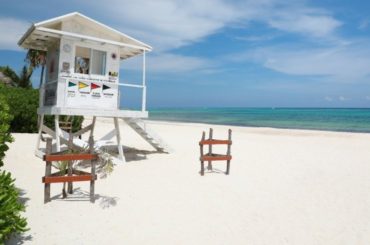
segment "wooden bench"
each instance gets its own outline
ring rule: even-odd
[[[226,161],[227,163],[227,167],[226,174],[228,175],[230,171],[230,162],[232,158],[231,153],[231,146],[232,142],[231,137],[232,132],[230,128],[228,131],[228,140],[225,140],[213,139],[213,130],[214,129],[210,128],[209,133],[209,138],[205,140],[205,132],[202,133],[202,137],[200,143],[199,141],[200,149],[201,174],[203,177],[204,173],[204,162],[208,162],[208,170],[212,170],[212,161]],[[227,151],[225,155],[213,153],[212,150],[212,146],[215,145],[227,145]],[[204,146],[208,144],[208,153],[204,153]]]
[[[53,183],[68,183],[68,193],[73,193],[73,187],[72,183],[79,181],[90,181],[90,201],[93,202],[95,201],[94,195],[95,183],[97,179],[97,175],[95,174],[96,162],[98,158],[98,154],[94,154],[94,142],[93,137],[89,137],[89,153],[65,154],[60,153],[62,152],[52,153],[52,138],[47,138],[46,153],[42,159],[46,162],[45,175],[42,179],[43,184],[44,182],[44,203],[50,202],[50,185]],[[75,169],[73,167],[72,161],[76,161],[78,160],[85,160],[90,161],[91,165],[91,172],[87,172]],[[68,169],[52,173],[52,161],[68,161]]]

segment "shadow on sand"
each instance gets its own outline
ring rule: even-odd
[[[141,150],[134,148],[125,147],[124,151],[125,159],[126,157],[126,162],[131,162],[143,160],[147,159],[147,156],[151,154],[168,154],[164,152],[154,151]]]
[[[51,198],[52,201],[71,202],[79,201],[79,202],[83,201],[84,202],[90,202],[90,195],[88,191],[81,190],[81,188],[77,187],[79,188],[74,188],[73,193],[74,194],[68,194],[67,198],[62,198],[62,194],[60,194],[56,195]],[[97,202],[101,208],[105,209],[106,208],[112,207],[117,205],[118,199],[117,197],[111,197],[99,194],[95,194],[95,202]]]
[[[216,169],[213,165],[212,169],[208,169],[210,168],[206,167],[204,172],[205,176],[207,174],[221,174],[226,175],[226,170],[222,170],[217,168]],[[200,174],[198,175],[201,175],[201,171],[197,172]]]

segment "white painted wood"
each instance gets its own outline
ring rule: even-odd
[[[132,87],[137,88],[143,88],[146,86],[133,84],[122,83],[117,84],[120,86]]]
[[[18,43],[19,46],[26,46],[25,42],[34,32],[36,28],[42,27],[46,27],[55,26],[60,23],[71,22],[79,22],[86,26],[90,29],[94,29],[111,36],[116,40],[123,40],[139,46],[143,46],[149,49],[153,49],[150,46],[130,36],[112,28],[77,12],[73,12],[71,13],[57,17],[33,24],[21,38]]]
[[[148,116],[148,112],[146,111],[142,111],[120,110],[104,110],[84,109],[72,108],[50,107],[41,107],[43,108],[38,108],[37,112],[38,114],[53,115],[75,115],[86,116],[107,117],[129,118],[147,118]]]
[[[119,155],[122,161],[125,161],[118,122],[118,118],[126,119],[147,118],[149,114],[146,110],[146,52],[153,50],[150,46],[116,30],[78,13],[74,12],[69,14],[33,24],[17,43],[22,47],[48,51],[44,85],[40,89],[40,106],[37,111],[42,118],[46,115],[55,115],[55,131],[48,128],[41,122],[36,148],[39,152],[42,132],[46,132],[55,138],[57,151],[60,151],[61,145],[68,143],[69,135],[59,128],[59,115],[68,115],[93,116],[93,123],[73,135],[90,132],[90,136],[94,135],[96,117],[106,117],[113,118],[115,128],[112,132],[116,136]],[[120,59],[129,58],[143,53],[143,61],[142,84],[119,83]],[[128,110],[120,110],[119,86],[142,89],[141,110],[136,111]],[[85,145],[84,141],[74,138],[74,147],[81,147]],[[75,65],[76,60],[80,61],[79,65],[87,62],[88,66],[79,67]],[[76,50],[81,51],[78,59],[76,59]],[[102,146],[109,142],[102,142]],[[95,69],[97,74],[92,74]],[[80,47],[86,49],[78,49]]]
[[[167,145],[161,137],[154,133],[151,129],[147,127],[146,123],[143,120],[139,119],[127,118],[122,119],[137,133],[146,141],[156,149],[157,151],[170,153],[173,152],[173,149]]]
[[[106,141],[110,140],[114,137],[115,137],[117,133],[116,134],[116,130],[115,128],[113,129],[106,134],[102,137],[100,137],[102,138],[98,140],[100,141]]]
[[[142,84],[143,88],[142,95],[142,111],[146,111],[146,53],[144,50],[143,55],[143,75],[142,80],[143,78]]]
[[[96,120],[96,116],[94,116],[92,120],[92,125],[90,133],[90,137],[92,137],[94,134]]]
[[[50,34],[55,34],[61,37],[64,36],[80,39],[89,40],[100,43],[105,43],[115,45],[121,47],[126,47],[141,50],[150,51],[151,49],[147,47],[143,46],[140,46],[126,43],[109,40],[108,39],[98,38],[90,36],[74,33],[70,32],[57,30],[43,27],[36,27],[36,30]]]
[[[60,134],[59,119],[59,115],[55,115],[55,133],[56,145],[56,149],[58,153],[60,150]]]
[[[73,134],[74,138],[75,137],[79,136],[89,131],[91,132],[93,125],[94,124],[91,124],[87,126],[74,133]]]
[[[41,114],[40,117],[39,126],[38,137],[36,145],[36,150],[37,152],[40,147],[41,138],[42,134],[42,130],[44,121],[44,114]]]
[[[121,138],[119,126],[118,119],[117,117],[114,117],[115,130],[116,132],[117,145],[120,158],[124,164],[126,162],[125,157],[123,153],[123,147],[121,143]]]

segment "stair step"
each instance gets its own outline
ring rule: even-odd
[[[148,132],[147,131],[146,126],[144,121],[140,120],[125,120],[126,123],[144,139],[157,150],[163,152],[167,151],[166,150],[166,148],[163,144],[160,139],[157,139],[157,137],[153,136]]]

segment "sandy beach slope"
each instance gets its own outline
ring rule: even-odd
[[[27,205],[26,215],[31,230],[22,236],[11,240],[10,245],[21,241],[25,244],[227,244],[306,245],[370,245],[370,135],[366,134],[256,128],[233,127],[233,138],[231,172],[229,176],[222,174],[226,167],[223,162],[215,163],[214,167],[218,172],[206,173],[204,177],[200,177],[199,148],[198,143],[202,131],[208,129],[211,125],[161,122],[150,121],[148,125],[175,150],[172,154],[159,154],[123,122],[121,126],[124,145],[132,149],[126,154],[128,160],[126,164],[116,166],[114,172],[107,178],[98,180],[96,186],[97,201],[93,205],[88,200],[89,183],[75,183],[75,194],[67,199],[60,199],[61,185],[52,185],[52,201],[44,206],[41,178],[44,174],[44,163],[33,155],[37,136],[33,134],[13,134],[15,140],[6,154],[5,169],[11,171]],[[106,119],[98,122],[96,135],[101,135],[114,125]],[[226,138],[228,126],[213,126],[216,138]]]

